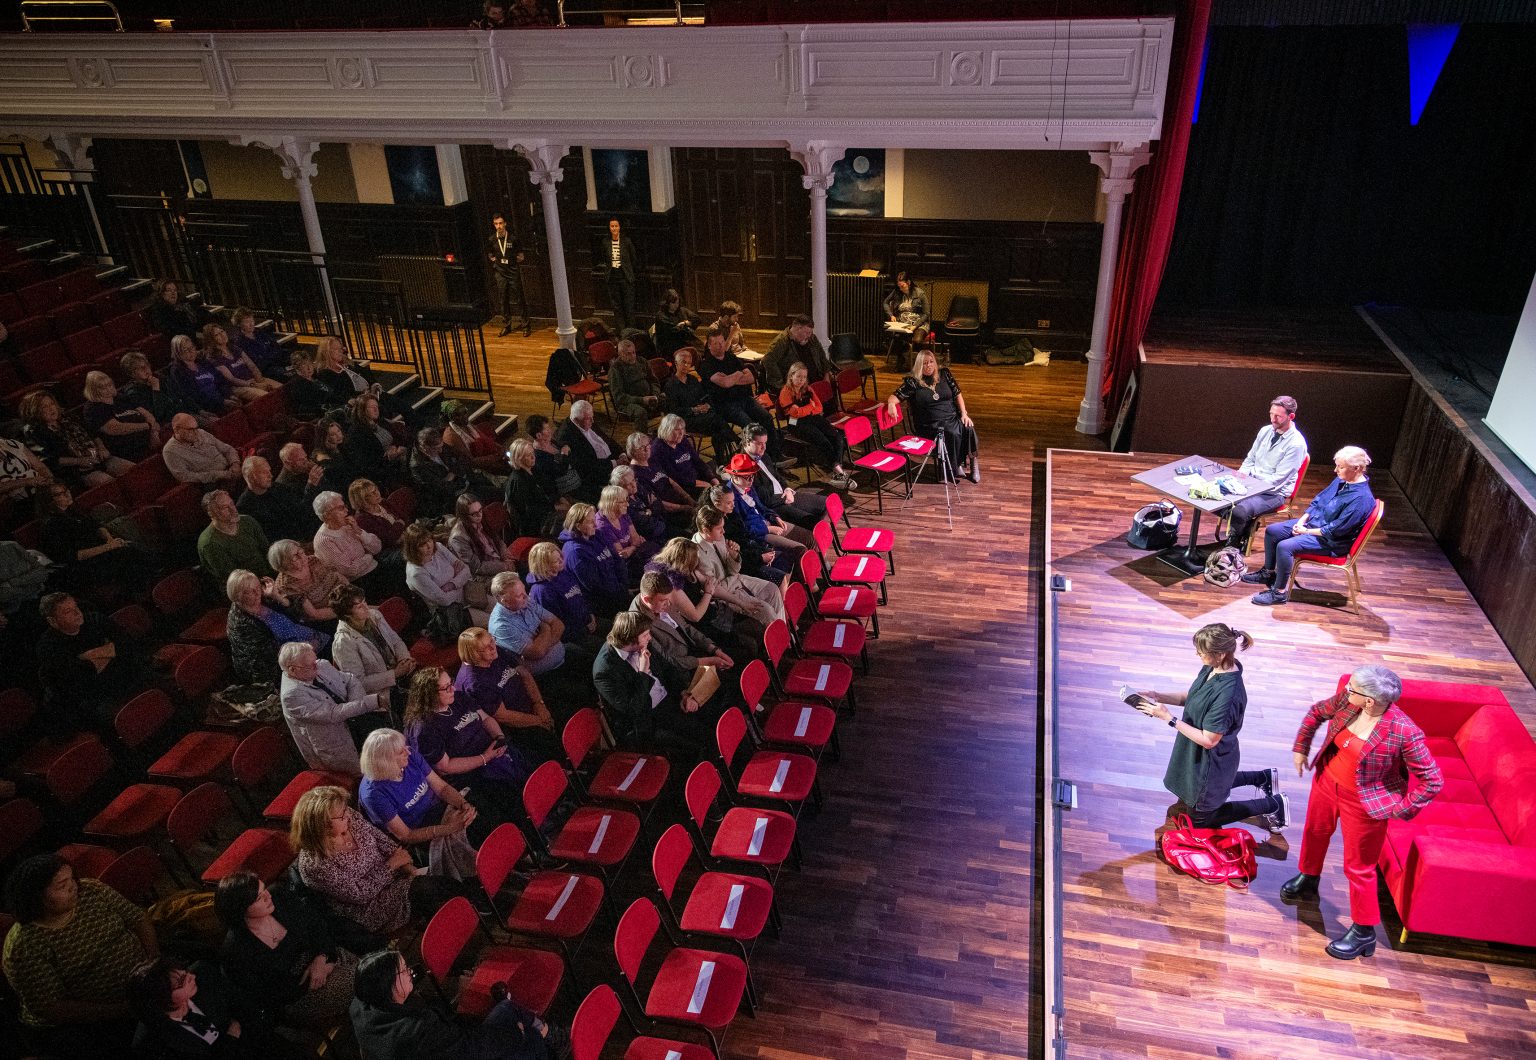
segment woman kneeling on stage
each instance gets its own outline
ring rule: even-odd
[[[1412,819],[1443,787],[1443,774],[1426,744],[1422,730],[1395,704],[1403,689],[1397,674],[1383,666],[1369,665],[1356,668],[1343,691],[1310,707],[1299,728],[1292,750],[1298,777],[1310,767],[1314,773],[1299,859],[1299,873],[1280,887],[1282,899],[1315,898],[1328,846],[1336,826],[1343,827],[1344,869],[1348,881],[1352,924],[1347,933],[1325,947],[1329,955],[1344,960],[1373,954],[1376,943],[1375,926],[1380,919],[1377,895],[1377,868],[1390,819]],[[1323,750],[1308,762],[1313,735],[1326,721],[1327,733]],[[1420,782],[1410,790],[1408,776],[1410,769]]]
[[[1290,823],[1287,796],[1275,793],[1279,775],[1276,769],[1240,771],[1239,737],[1247,702],[1242,666],[1235,653],[1252,647],[1251,635],[1218,622],[1202,627],[1191,638],[1202,666],[1187,693],[1144,692],[1131,704],[1145,715],[1167,722],[1176,734],[1163,785],[1189,807],[1195,827],[1216,828],[1253,817],[1262,817],[1266,826],[1275,833]],[[1249,786],[1262,790],[1263,798],[1230,802],[1231,788]],[[1183,706],[1183,718],[1177,721],[1167,705]]]
[[[981,481],[979,462],[976,457],[977,437],[958,384],[947,367],[939,368],[933,350],[917,350],[911,370],[896,391],[889,395],[886,402],[887,414],[894,419],[899,401],[907,401],[911,417],[913,433],[930,440],[943,436],[950,474],[967,476],[974,484]]]

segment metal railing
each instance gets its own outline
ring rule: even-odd
[[[1063,1059],[1066,1055],[1063,955],[1062,812],[1076,807],[1076,787],[1059,775],[1058,726],[1058,601],[1061,593],[1070,591],[1070,581],[1052,572],[1051,508],[1052,470],[1051,453],[1047,451],[1044,491],[1046,497],[1042,597],[1043,632],[1041,642],[1042,678],[1042,708],[1040,766],[1043,824],[1041,876],[1045,890],[1042,903],[1043,1005],[1037,1055]]]
[[[102,30],[109,28],[102,23],[110,23],[115,33],[124,31],[121,17],[115,5],[107,0],[22,0],[20,11],[24,32],[31,32],[40,24],[61,24],[59,28]],[[95,13],[74,13],[79,9],[95,9]],[[91,25],[75,26],[77,22]]]
[[[681,0],[675,0],[671,6],[648,8],[622,7],[596,7],[588,8],[571,4],[564,0],[557,0],[558,26],[568,28],[567,15],[586,16],[618,16],[626,24],[670,25],[703,24],[705,16],[705,5],[700,2],[693,2],[685,5]]]
[[[491,392],[491,382],[482,329],[478,323],[466,320],[438,319],[416,313],[412,328],[412,336],[417,345],[417,371],[425,385],[443,388],[447,390],[489,396]]]
[[[374,362],[413,365],[417,363],[416,346],[400,283],[394,280],[339,276],[331,280],[338,310],[342,318],[347,346],[356,355]]]

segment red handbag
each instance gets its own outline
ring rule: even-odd
[[[1252,834],[1242,828],[1196,828],[1188,815],[1179,815],[1161,837],[1160,846],[1164,859],[1179,870],[1206,883],[1224,883],[1236,889],[1246,890],[1249,882],[1257,876],[1256,847]]]

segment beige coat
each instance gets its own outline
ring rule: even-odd
[[[738,613],[756,620],[765,627],[777,619],[786,619],[782,592],[770,581],[740,574],[740,561],[730,556],[727,542],[710,543],[696,533],[692,539],[699,547],[699,572],[716,579],[714,598]]]

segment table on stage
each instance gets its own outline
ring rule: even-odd
[[[1131,476],[1136,481],[1176,501],[1189,504],[1193,510],[1187,544],[1173,546],[1156,553],[1157,558],[1188,575],[1195,575],[1204,572],[1204,556],[1198,545],[1198,535],[1202,513],[1221,513],[1241,499],[1243,495],[1227,496],[1215,500],[1190,497],[1187,485],[1178,481],[1175,468],[1193,467],[1209,482],[1222,475],[1230,475],[1253,492],[1258,488],[1267,488],[1267,484],[1203,456],[1190,455]]]

